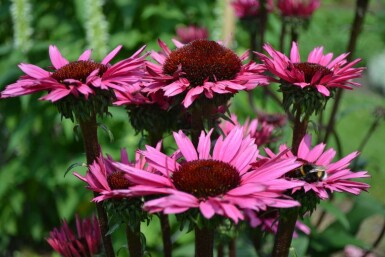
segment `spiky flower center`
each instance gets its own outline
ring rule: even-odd
[[[312,79],[316,73],[320,73],[321,75],[321,77],[323,77],[332,73],[332,71],[327,68],[326,67],[315,63],[306,62],[302,62],[300,63],[295,63],[293,64],[295,68],[303,72],[304,73],[305,81],[305,82],[310,83]]]
[[[199,198],[207,198],[224,194],[230,190],[239,186],[241,179],[238,171],[232,165],[216,160],[194,160],[182,164],[179,170],[174,172],[172,179],[174,184],[177,189],[191,194]]]
[[[130,186],[130,182],[124,177],[124,172],[120,171],[114,171],[107,177],[107,181],[111,189],[126,189]]]
[[[65,65],[54,72],[51,76],[51,77],[60,82],[62,82],[66,79],[73,79],[78,80],[82,82],[86,82],[87,77],[94,71],[98,69],[99,69],[98,75],[101,75],[107,70],[107,66],[103,64],[92,62],[94,61],[89,61],[79,60],[81,61],[77,61],[71,62]]]
[[[234,52],[217,43],[216,42],[202,39],[203,40],[196,40],[174,51],[169,55],[164,64],[163,69],[163,74],[173,75],[181,65],[181,69],[185,74],[184,76],[188,79],[192,87],[202,85],[205,80],[212,82],[224,80],[229,80],[234,79],[239,71],[241,70],[242,62]]]

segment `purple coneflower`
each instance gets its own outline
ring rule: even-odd
[[[319,8],[320,4],[320,0],[279,0],[278,3],[278,7],[280,11],[282,16],[287,17],[293,17],[308,18],[312,15],[315,10]]]
[[[191,42],[195,40],[202,39],[208,39],[209,35],[208,31],[207,29],[203,27],[199,27],[194,25],[188,25],[190,26],[178,27],[176,30],[177,35],[179,40],[184,44],[190,43]]]
[[[231,2],[231,4],[235,11],[236,16],[242,19],[245,19],[258,16],[260,12],[260,4],[259,0],[235,0]],[[270,12],[272,11],[274,7],[273,2],[272,0],[267,0],[266,3],[266,9],[269,13]]]
[[[198,209],[203,216],[208,219],[212,218],[215,214],[226,217],[236,222],[244,219],[243,209],[264,210],[269,206],[280,208],[285,208],[299,205],[296,201],[283,197],[282,192],[287,189],[295,187],[295,183],[303,184],[300,182],[293,182],[277,178],[300,165],[292,159],[275,160],[251,171],[251,163],[255,161],[258,155],[258,150],[252,138],[243,136],[243,128],[236,128],[224,139],[220,136],[215,144],[211,155],[211,137],[212,130],[206,134],[202,131],[197,148],[194,147],[190,139],[182,132],[174,132],[174,136],[178,149],[171,157],[150,146],[146,146],[146,150],[140,152],[145,156],[149,166],[155,169],[158,173],[144,171],[118,162],[112,164],[118,169],[126,172],[126,177],[135,185],[130,188],[131,194],[138,195],[153,195],[157,198],[145,202],[144,209],[151,213],[160,212],[167,214],[182,213],[192,209]]]
[[[268,71],[275,75],[281,83],[293,85],[303,89],[314,89],[325,96],[330,96],[330,89],[339,88],[352,89],[352,86],[360,86],[359,83],[351,81],[351,79],[361,77],[361,74],[364,68],[354,68],[352,67],[362,59],[356,59],[349,63],[346,58],[349,54],[347,53],[342,54],[333,60],[333,54],[331,53],[323,54],[323,47],[318,47],[311,51],[306,61],[301,61],[297,43],[293,41],[289,59],[282,53],[276,50],[271,45],[267,44],[263,47],[271,57],[258,53],[257,54]]]
[[[52,65],[52,71],[47,71],[33,64],[20,63],[19,68],[27,75],[21,76],[16,83],[8,85],[5,90],[1,93],[1,98],[20,96],[42,91],[48,91],[48,94],[40,98],[42,100],[48,100],[52,102],[58,101],[70,95],[77,97],[84,96],[85,99],[94,94],[96,89],[106,90],[111,89],[115,89],[122,90],[124,86],[130,85],[137,82],[142,73],[138,70],[143,64],[145,56],[139,57],[144,48],[143,47],[130,57],[112,65],[108,64],[120,50],[122,46],[118,46],[111,52],[99,63],[90,59],[91,54],[91,50],[87,50],[81,54],[77,61],[70,62],[62,56],[60,52],[56,46],[52,45],[49,48],[49,53]]]
[[[302,163],[301,170],[296,169],[287,174],[288,179],[295,180],[299,179],[305,182],[303,186],[294,188],[293,193],[302,189],[306,192],[313,191],[321,199],[327,199],[332,192],[348,192],[357,195],[369,188],[368,184],[351,180],[351,179],[364,178],[370,177],[366,171],[353,172],[348,167],[351,161],[358,156],[358,152],[354,152],[335,162],[331,162],[337,153],[332,147],[324,152],[325,144],[321,143],[312,148],[311,147],[311,136],[306,135],[300,143],[297,156],[295,156],[289,151],[285,145],[280,146],[280,150],[287,152],[281,157],[286,158],[290,158],[297,157],[297,160]],[[274,153],[268,149],[265,149],[267,154],[272,158],[277,157]]]
[[[70,229],[66,221],[64,219],[62,227],[54,229],[46,240],[56,252],[65,257],[73,257],[78,256],[91,257],[100,252],[101,234],[100,235],[99,225],[98,221],[96,217],[81,220],[76,214],[76,223],[77,235]]]
[[[164,53],[151,52],[151,56],[158,64],[150,62],[146,63],[150,81],[147,85],[145,91],[151,93],[155,92],[159,90],[163,90],[165,96],[172,97],[181,96],[183,100],[182,102],[185,108],[191,106],[198,98],[211,99],[221,96],[225,96],[225,101],[218,105],[224,104],[234,94],[241,90],[250,90],[259,85],[266,85],[268,81],[267,77],[261,73],[265,70],[262,65],[258,65],[253,62],[246,64],[241,63],[248,58],[247,52],[239,58],[234,52],[220,44],[214,41],[204,40],[196,40],[186,45],[175,43],[180,47],[173,51],[170,50],[165,43],[159,40],[158,42]]]

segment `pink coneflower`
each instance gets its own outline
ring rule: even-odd
[[[143,65],[145,56],[139,57],[144,48],[140,49],[129,58],[123,60],[113,65],[108,64],[120,50],[122,46],[118,46],[111,52],[99,63],[90,59],[91,54],[91,50],[87,50],[81,54],[77,61],[70,62],[62,56],[60,52],[56,46],[50,45],[49,52],[53,71],[47,71],[35,65],[22,63],[18,67],[27,75],[21,76],[16,83],[8,85],[5,90],[1,93],[1,98],[13,97],[30,94],[41,91],[48,91],[48,94],[40,98],[42,100],[48,100],[52,102],[56,102],[68,96],[74,96],[76,99],[82,96],[87,100],[90,95],[94,95],[96,90],[105,90],[114,89],[123,90],[125,86],[130,85],[137,82],[142,75],[140,69]]]
[[[259,112],[257,115],[259,121],[261,122],[265,122],[270,125],[274,126],[276,128],[285,126],[287,122],[287,116],[286,114],[276,113],[269,113]]]
[[[129,196],[129,192],[128,188],[132,185],[129,180],[125,177],[125,172],[116,168],[117,167],[112,166],[113,159],[109,155],[106,159],[102,156],[99,156],[90,166],[85,176],[80,175],[79,173],[75,172],[74,175],[83,181],[88,184],[87,188],[95,192],[100,193],[98,197],[94,198],[94,201],[102,201],[111,198],[121,198]],[[138,169],[145,169],[145,162],[142,157],[138,154],[136,154],[136,159],[134,163],[130,163],[126,150],[122,148],[121,153],[121,163],[132,166]]]
[[[352,172],[348,167],[351,161],[358,156],[358,152],[354,152],[335,162],[331,162],[337,153],[333,148],[324,151],[326,145],[322,143],[317,145],[313,148],[311,148],[311,136],[306,135],[302,140],[299,146],[297,160],[301,162],[303,166],[299,169],[296,169],[287,174],[288,179],[298,180],[299,179],[305,182],[303,186],[294,188],[293,192],[303,189],[306,192],[313,191],[321,199],[327,199],[332,192],[347,192],[356,195],[368,189],[369,185],[365,183],[353,181],[350,179],[361,178],[365,178],[370,177],[366,171]],[[291,152],[286,150],[287,146],[283,145],[280,148],[281,151],[285,150],[287,152],[283,156],[286,158],[296,157]],[[265,149],[267,154],[272,158],[277,156],[273,152],[268,149]]]
[[[212,129],[207,135],[202,131],[197,148],[195,148],[189,138],[182,132],[173,132],[178,149],[172,156],[168,156],[149,146],[142,153],[145,157],[149,165],[159,172],[158,174],[143,171],[121,163],[113,163],[115,167],[126,172],[126,176],[135,186],[130,187],[131,193],[138,195],[157,195],[156,199],[146,201],[143,208],[151,213],[158,212],[163,212],[167,214],[176,213],[182,213],[191,209],[199,208],[201,214],[208,219],[217,214],[231,219],[235,222],[244,219],[243,209],[263,210],[270,206],[286,208],[299,205],[297,202],[283,197],[282,192],[287,189],[296,186],[291,182],[279,178],[288,171],[299,166],[297,162],[288,159],[270,162],[254,170],[250,170],[251,164],[258,157],[258,150],[251,137],[243,137],[243,128],[236,128],[224,139],[220,136],[214,146],[212,153],[210,155]]]
[[[249,210],[245,212],[246,214],[251,227],[256,228],[254,227],[258,227],[263,231],[265,231],[270,233],[277,234],[276,233],[278,229],[278,223],[279,215],[278,210],[267,210],[266,212],[260,213],[250,210]],[[305,234],[309,235],[310,233],[310,228],[303,223],[299,221],[297,221],[293,237],[297,237],[298,235],[298,231],[300,231]]]
[[[176,44],[180,47],[173,51],[168,48],[166,44],[159,40],[158,42],[163,51],[163,55],[153,51],[150,56],[159,64],[148,62],[147,67],[150,81],[147,85],[145,91],[151,93],[160,90],[164,91],[165,96],[174,97],[180,95],[183,99],[182,103],[187,109],[196,99],[201,98],[212,99],[216,96],[225,96],[229,97],[241,90],[250,90],[254,88],[258,85],[266,85],[268,82],[267,76],[261,74],[264,70],[263,66],[250,62],[245,65],[241,63],[248,58],[248,54],[246,53],[239,57],[231,50],[214,41],[202,40],[196,40],[186,45]]]
[[[178,27],[176,30],[177,35],[180,41],[184,44],[186,44],[198,39],[208,39],[209,35],[208,31],[207,29],[203,27],[199,27],[194,25],[191,25],[183,27]]]
[[[96,254],[100,253],[100,248],[101,236],[99,228],[99,224],[96,217],[81,220],[76,214],[76,223],[77,235],[71,230],[65,220],[63,222],[63,226],[59,228],[55,228],[51,231],[49,236],[46,240],[56,252],[65,257],[74,257],[78,256],[87,257],[91,257]]]
[[[320,0],[279,0],[278,3],[278,7],[280,10],[282,16],[287,17],[296,17],[307,18],[311,16],[315,10],[319,8],[320,4]]]
[[[260,12],[260,4],[259,0],[235,0],[231,2],[231,4],[235,11],[236,16],[242,19],[246,19],[252,17],[258,16]],[[269,13],[270,12],[272,11],[274,7],[273,2],[272,0],[267,0],[266,3],[266,9]]]
[[[306,62],[301,62],[300,56],[297,43],[293,41],[290,55],[290,59],[282,53],[276,50],[271,45],[267,44],[263,47],[271,57],[258,53],[257,54],[268,71],[277,76],[281,83],[293,85],[303,89],[315,90],[325,96],[330,96],[330,89],[339,88],[353,89],[351,86],[360,86],[360,83],[349,81],[352,79],[361,77],[361,74],[364,68],[354,68],[352,67],[362,59],[357,59],[349,63],[346,58],[349,53],[345,53],[332,60],[333,54],[331,53],[323,54],[323,47],[318,47],[311,51]]]
[[[242,127],[244,128],[244,135],[246,136],[248,135],[255,140],[255,144],[259,146],[270,143],[275,141],[274,134],[273,136],[274,127],[265,122],[261,122],[257,119],[249,120],[247,118]],[[236,126],[240,126],[236,115],[232,113],[230,117],[231,121],[225,120],[219,125],[225,135],[229,134]]]

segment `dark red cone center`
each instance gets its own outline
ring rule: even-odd
[[[126,189],[131,185],[129,181],[124,177],[124,172],[120,171],[114,171],[116,172],[112,172],[107,178],[107,181],[111,189]]]
[[[78,80],[82,82],[86,82],[87,77],[95,70],[99,69],[99,71],[98,75],[102,75],[107,69],[107,66],[103,64],[92,62],[94,61],[77,61],[73,62],[70,62],[54,72],[51,76],[51,77],[60,82],[63,82],[63,80],[68,79],[73,79]]]
[[[329,69],[324,66],[314,63],[304,62],[300,62],[302,63],[293,63],[294,67],[300,70],[304,73],[305,78],[305,82],[310,83],[312,79],[316,73],[320,73],[321,75],[321,77],[323,77],[332,73]]]
[[[186,74],[184,76],[188,79],[192,87],[202,85],[205,80],[207,80],[211,82],[234,79],[239,71],[241,70],[242,62],[234,52],[213,41],[201,39],[202,40],[196,40],[174,51],[169,55],[164,64],[163,69],[163,74],[173,75],[181,64],[182,71]]]
[[[230,190],[239,186],[241,179],[238,171],[232,165],[216,160],[194,160],[182,164],[179,170],[174,172],[172,179],[174,184],[177,189],[191,194],[199,198],[207,198],[224,194]]]

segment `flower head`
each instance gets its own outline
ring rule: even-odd
[[[259,119],[255,119],[251,120],[247,119],[244,123],[242,127],[244,128],[244,134],[246,137],[248,134],[251,138],[255,139],[255,143],[259,146],[270,143],[275,141],[275,138],[273,134],[275,127],[271,125],[266,122],[260,122]],[[231,114],[230,118],[232,122],[225,120],[220,124],[222,130],[225,135],[229,134],[235,127],[240,125],[235,114]]]
[[[190,26],[178,27],[176,30],[177,35],[180,40],[183,44],[186,44],[198,39],[208,39],[209,35],[208,31],[207,29],[203,27],[199,27],[194,25],[188,25]]]
[[[152,51],[151,56],[158,64],[147,62],[147,70],[149,74],[149,81],[144,91],[152,93],[160,90],[164,91],[164,96],[173,97],[179,96],[183,98],[182,102],[185,108],[189,107],[192,103],[200,98],[212,99],[221,96],[225,98],[220,105],[227,101],[234,94],[241,90],[250,90],[254,88],[258,85],[266,85],[268,81],[265,75],[261,75],[263,71],[262,65],[258,65],[252,62],[245,65],[241,63],[248,57],[247,53],[239,57],[231,50],[214,41],[204,40],[196,40],[186,45],[176,42],[178,49],[171,51],[166,44],[159,40],[159,44],[163,51],[163,55]]]
[[[35,65],[22,63],[18,67],[27,75],[21,76],[16,83],[8,85],[5,90],[1,93],[1,98],[13,97],[30,94],[42,91],[48,91],[48,94],[40,98],[42,100],[48,100],[58,104],[59,110],[66,117],[72,118],[72,111],[77,102],[81,101],[86,102],[93,101],[97,101],[99,105],[110,105],[115,96],[111,90],[115,89],[124,91],[124,88],[137,82],[141,78],[143,71],[141,70],[144,63],[145,56],[139,57],[144,48],[143,47],[130,57],[119,62],[113,65],[108,64],[120,50],[122,46],[118,46],[111,52],[99,63],[90,59],[91,54],[91,50],[87,50],[79,57],[77,61],[70,62],[64,58],[56,46],[50,45],[49,52],[53,70],[47,71]],[[99,113],[103,113],[104,110]]]
[[[59,228],[55,228],[51,231],[47,241],[55,251],[65,257],[71,257],[78,256],[91,257],[99,253],[100,248],[101,236],[99,225],[98,221],[96,217],[81,220],[76,214],[76,223],[77,235],[75,235],[68,225],[64,219],[63,226]]]
[[[282,16],[287,17],[295,17],[308,18],[312,15],[315,10],[319,8],[320,4],[320,0],[279,0],[278,3],[278,7],[280,11]]]
[[[252,228],[258,227],[263,231],[265,231],[270,233],[277,234],[276,233],[278,229],[278,223],[279,215],[278,210],[274,210],[270,209],[266,211],[261,213],[256,213],[255,211],[249,210],[245,211],[247,217]],[[300,231],[307,235],[310,234],[310,228],[303,223],[298,220],[296,223],[295,231],[294,232],[293,237],[297,237],[298,235],[297,231]]]
[[[102,201],[111,198],[117,198],[128,197],[130,193],[128,189],[131,183],[125,176],[125,172],[116,168],[116,167],[112,165],[113,160],[110,155],[106,158],[100,156],[90,165],[85,177],[76,172],[73,174],[77,177],[88,184],[87,188],[91,190],[100,194],[100,195],[95,198],[94,197],[94,201]],[[128,155],[125,149],[121,149],[121,163],[132,166],[138,169],[146,169],[145,162],[138,153],[136,155],[136,160],[133,164],[128,160]]]
[[[260,12],[260,5],[259,0],[235,0],[231,2],[231,4],[235,11],[236,16],[242,19],[245,19],[258,16]],[[273,2],[272,0],[268,0],[267,2],[266,0],[266,10],[270,13],[273,9]]]
[[[354,65],[358,63],[361,59],[357,59],[349,63],[346,58],[348,55],[347,53],[340,55],[333,60],[333,54],[331,53],[323,54],[323,47],[318,47],[311,51],[306,61],[302,62],[300,56],[297,43],[293,42],[289,59],[282,53],[276,50],[271,45],[267,44],[263,47],[271,57],[258,53],[257,54],[266,67],[266,69],[276,76],[280,82],[293,85],[303,89],[313,89],[313,88],[323,95],[328,97],[330,94],[330,90],[334,88],[341,88],[352,89],[352,86],[360,86],[360,83],[349,81],[352,79],[361,77],[361,74],[364,68],[353,68]]]
[[[346,192],[358,195],[361,191],[365,191],[369,188],[369,184],[350,180],[357,178],[365,178],[369,177],[367,171],[352,172],[348,167],[351,161],[359,155],[356,151],[348,155],[336,162],[331,162],[337,153],[332,147],[324,152],[325,144],[321,143],[312,148],[311,147],[311,136],[307,135],[301,140],[296,158],[302,163],[301,167],[290,172],[286,175],[288,179],[301,180],[305,182],[303,186],[294,188],[293,192],[303,189],[306,192],[312,191],[321,199],[327,199],[332,192]],[[286,150],[287,146],[283,145],[280,148],[281,151],[285,150],[287,152],[281,157],[286,158],[290,158],[294,157],[293,153]],[[276,157],[276,155],[267,148],[266,151],[270,157]]]
[[[282,53],[276,50],[271,45],[267,44],[263,47],[271,57],[258,53],[257,54],[266,67],[266,69],[276,76],[280,82],[293,85],[303,89],[313,89],[313,88],[323,95],[328,97],[330,94],[330,90],[334,88],[341,88],[352,89],[352,86],[360,86],[360,83],[349,81],[352,79],[361,77],[361,74],[364,68],[354,68],[352,67],[362,59],[357,59],[349,63],[346,58],[348,55],[347,53],[340,55],[333,60],[333,54],[331,53],[323,54],[323,47],[318,47],[311,51],[306,61],[302,62],[300,56],[297,43],[293,42],[289,59]]]
[[[212,130],[207,134],[201,133],[197,148],[195,148],[189,138],[182,132],[174,132],[174,136],[178,149],[172,156],[168,156],[149,146],[141,152],[145,157],[148,165],[158,171],[158,174],[142,171],[120,163],[113,163],[116,168],[123,170],[127,173],[126,177],[136,185],[129,188],[134,195],[155,195],[159,197],[145,202],[144,209],[152,213],[156,212],[173,213],[182,213],[191,209],[198,209],[205,218],[209,219],[216,214],[232,219],[235,223],[245,218],[242,209],[265,210],[268,206],[281,207],[289,207],[298,205],[298,203],[282,196],[282,191],[295,186],[292,182],[279,178],[286,172],[298,166],[293,160],[283,160],[271,162],[255,170],[251,170],[251,163],[255,161],[258,155],[258,150],[251,137],[243,137],[243,128],[236,128],[224,139],[220,136],[213,147],[212,155],[210,151]]]
[[[360,86],[359,83],[350,80],[361,76],[363,68],[354,68],[353,66],[361,60],[359,58],[349,63],[346,58],[349,55],[346,53],[339,56],[333,60],[333,53],[323,54],[323,47],[318,47],[311,51],[306,62],[301,61],[297,43],[293,42],[290,54],[290,58],[285,56],[284,54],[276,50],[271,45],[267,44],[263,47],[271,57],[258,53],[257,54],[263,63],[267,70],[273,74],[277,79],[275,80],[280,83],[280,90],[283,94],[283,106],[287,111],[291,111],[293,115],[297,115],[298,110],[309,118],[313,113],[317,113],[325,108],[328,99],[332,97],[336,88],[352,89],[352,86]]]

